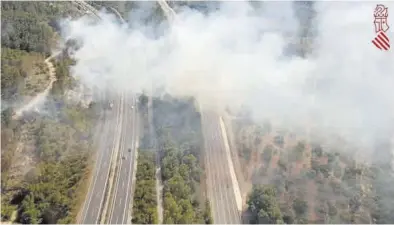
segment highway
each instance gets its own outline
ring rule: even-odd
[[[221,125],[221,118],[215,112],[202,110],[200,108],[202,123],[202,131],[204,136],[205,162],[207,177],[207,190],[212,212],[213,220],[215,224],[241,224],[241,218],[240,214],[242,209],[242,199],[234,169],[232,163],[228,145],[226,147],[227,137],[223,138],[223,128]],[[165,0],[158,0],[159,4],[170,22],[174,22],[176,19],[176,13],[168,4]]]
[[[211,204],[213,220],[215,224],[241,224],[240,211],[238,210],[235,192],[236,190],[233,184],[233,181],[231,177],[229,163],[226,154],[225,142],[223,136],[220,123],[220,118],[216,113],[209,111],[202,111],[201,115],[202,121],[202,127],[204,136],[205,152],[205,161],[207,177],[207,187],[208,197]]]
[[[135,96],[129,95],[125,95],[124,115],[125,115],[123,123],[119,155],[119,160],[118,162],[119,168],[114,187],[114,196],[113,196],[109,219],[109,224],[126,224],[132,221],[128,221],[130,213],[130,202],[132,202],[133,197],[132,184],[132,180],[136,178],[132,176],[135,169],[136,158],[136,154],[138,146],[138,137],[139,139],[138,131],[137,106]]]
[[[87,224],[96,224],[100,221],[104,221],[112,224],[122,224],[131,223],[130,218],[131,210],[129,206],[133,199],[133,172],[135,172],[136,158],[138,138],[136,126],[138,127],[136,107],[132,110],[130,103],[136,106],[136,102],[135,98],[126,95],[124,101],[120,100],[113,107],[115,118],[111,117],[104,122],[101,142],[97,157],[96,167],[92,183],[83,210],[83,215],[82,223]],[[202,120],[204,139],[206,164],[208,197],[212,208],[214,224],[240,224],[241,222],[239,207],[239,200],[236,194],[239,190],[238,185],[234,185],[234,176],[230,167],[231,159],[225,157],[228,154],[225,143],[220,122],[220,118],[216,113],[203,111],[202,114]],[[112,156],[119,149],[118,158],[116,159],[117,169],[113,186],[109,191],[107,188]],[[175,13],[164,0],[158,2],[170,21],[175,20]],[[108,220],[100,218],[101,214],[105,216],[107,206],[105,206],[103,211],[104,200],[107,195],[112,196],[106,201],[105,205],[109,204],[109,215]],[[82,1],[77,2],[96,16],[97,14],[89,5]]]
[[[138,125],[137,108],[135,96],[128,94],[120,93],[112,96],[106,95],[108,99],[117,99],[112,101],[114,104],[111,110],[105,112],[104,120],[102,125],[97,127],[102,127],[101,133],[95,136],[101,140],[96,140],[99,144],[93,177],[89,187],[88,193],[82,210],[81,223],[86,224],[96,224],[104,221],[113,224],[118,224],[131,223],[131,219],[130,215],[131,211],[130,206],[133,199],[133,187],[135,176],[137,151],[138,145]],[[100,20],[99,12],[93,7],[84,1],[72,1],[72,3],[80,6],[88,13]],[[113,9],[117,14],[123,23],[125,22],[117,11]],[[109,206],[109,218],[106,217],[108,204]],[[116,170],[114,176],[112,171],[115,166]]]
[[[103,124],[101,132],[101,135],[96,135],[101,139],[97,140],[98,145],[97,156],[93,175],[92,180],[89,186],[87,197],[83,206],[81,220],[83,224],[95,224],[99,221],[102,208],[102,204],[104,200],[106,187],[108,183],[108,179],[110,168],[112,155],[114,150],[113,146],[116,139],[116,132],[119,128],[119,123],[121,103],[120,98],[118,101],[114,101],[114,105],[112,110],[108,110],[104,112],[104,121],[102,121]]]
[[[96,224],[103,221],[113,224],[124,224],[131,223],[130,216],[131,211],[130,206],[133,199],[133,181],[135,178],[136,162],[137,164],[136,156],[137,152],[139,135],[136,97],[130,94],[126,94],[120,98],[117,96],[110,99],[118,99],[111,110],[106,111],[102,127],[101,134],[96,136],[100,138],[99,143],[94,173],[85,202],[82,213],[81,223],[86,224]],[[117,169],[114,178],[113,188],[109,188],[110,183],[109,175],[111,168],[111,162],[117,164]],[[108,217],[103,220],[102,216],[106,215],[104,204],[109,204]],[[118,150],[117,158],[114,160],[115,154]]]

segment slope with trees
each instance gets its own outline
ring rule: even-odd
[[[26,113],[20,121],[12,120],[13,105],[22,95],[34,93],[26,92],[29,88],[34,92],[39,92],[39,87],[32,85],[28,87],[34,75],[45,72],[42,67],[44,58],[50,54],[50,50],[54,43],[58,26],[57,21],[61,15],[74,15],[75,11],[69,2],[15,2],[2,1],[2,85],[1,96],[8,104],[2,108],[2,127],[1,131],[2,139],[1,153],[2,157],[1,166],[1,219],[7,221],[11,219],[21,223],[75,223],[75,219],[86,191],[86,180],[89,175],[89,165],[92,152],[92,126],[98,118],[92,108],[83,108],[78,105],[68,103],[63,93],[71,86],[73,80],[69,72],[69,66],[72,62],[64,56],[56,60],[56,75],[59,81],[54,84],[53,89],[40,113],[30,112]],[[12,218],[17,210],[17,218]]]
[[[44,55],[40,53],[22,51],[22,50],[6,48],[2,48],[1,55],[1,76],[2,100],[10,104],[17,101],[26,96],[32,96],[44,90],[49,83],[49,77],[48,70],[44,62]]]
[[[63,102],[63,107],[59,109],[62,113],[53,118],[37,114],[29,115],[21,122],[12,121],[14,128],[10,127],[2,128],[2,133],[11,130],[19,131],[20,136],[12,140],[17,144],[5,143],[8,148],[2,149],[2,155],[6,156],[2,161],[2,219],[10,219],[11,208],[18,209],[19,213],[18,221],[22,223],[73,223],[86,190],[86,181],[89,171],[88,164],[92,146],[91,140],[92,132],[90,128],[94,119],[91,115],[90,109],[81,109],[77,107],[70,106]],[[16,161],[15,146],[22,142],[22,149],[29,150],[32,162],[28,165],[29,171],[16,177],[11,165],[20,163]],[[22,167],[27,162],[22,162]]]
[[[236,126],[237,145],[245,175],[249,176],[249,181],[257,186],[270,184],[275,190],[275,197],[281,213],[283,222],[288,223],[371,223],[375,221],[386,221],[389,217],[385,212],[390,211],[392,207],[388,207],[383,193],[387,193],[381,184],[386,182],[390,174],[382,172],[382,165],[372,166],[356,160],[356,156],[349,153],[356,148],[349,143],[323,144],[323,138],[318,142],[308,141],[300,136],[296,136],[293,132],[281,130],[267,125],[263,126],[248,123],[238,120]],[[254,216],[251,222],[258,221],[258,212],[254,211]],[[250,195],[249,203],[256,196]],[[382,179],[383,174],[387,178]]]

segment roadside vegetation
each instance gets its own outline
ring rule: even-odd
[[[70,2],[66,2],[32,1],[2,1],[1,7],[2,19],[2,34],[1,46],[6,48],[17,49],[28,52],[38,52],[49,56],[51,52],[51,47],[54,47],[56,40],[56,31],[59,31],[58,21],[61,16],[74,16],[78,14],[75,9],[72,7]]]
[[[2,25],[1,44],[1,89],[2,87],[1,97],[3,102],[6,107],[20,100],[27,96],[34,96],[38,93],[44,90],[49,83],[48,69],[43,60],[51,54],[51,50],[56,44],[59,28],[58,23],[61,16],[73,16],[78,14],[72,6],[70,2],[56,2],[34,1],[27,2],[17,1],[2,1],[1,8]]]
[[[170,224],[203,223],[212,223],[211,213],[205,195],[205,185],[202,164],[202,140],[200,115],[196,110],[193,99],[179,99],[166,95],[161,99],[154,99],[153,103],[154,117],[154,124],[157,135],[161,161],[162,174],[162,178],[164,186],[163,196],[164,214],[164,224]]]
[[[86,180],[89,170],[88,164],[92,146],[91,140],[92,132],[90,128],[94,119],[90,115],[90,109],[81,109],[75,106],[66,105],[63,101],[62,113],[54,118],[35,114],[27,115],[23,121],[12,121],[8,115],[2,114],[2,140],[2,208],[1,215],[4,220],[10,219],[14,210],[18,210],[18,216],[17,221],[21,223],[74,223],[81,199],[83,199]]]
[[[249,197],[248,205],[248,209],[249,209],[252,215],[250,221],[253,224],[283,224],[282,215],[278,204],[276,198],[276,191],[274,188],[267,186],[254,186],[252,192]]]
[[[254,185],[248,199],[248,217],[247,222],[254,223],[277,223],[281,221],[288,224],[296,223],[300,224],[309,223],[370,223],[374,221],[390,221],[390,216],[388,212],[392,212],[393,207],[387,205],[386,196],[390,196],[382,184],[391,177],[383,164],[369,165],[355,161],[356,156],[347,154],[352,146],[344,144],[340,145],[342,149],[333,145],[324,148],[320,143],[308,142],[288,131],[278,131],[267,123],[263,126],[243,123],[239,120],[235,122],[238,152],[243,169],[243,173]],[[377,151],[385,151],[384,147]],[[269,189],[266,184],[270,184]]]
[[[140,148],[138,158],[138,164],[136,176],[136,180],[133,204],[133,210],[132,223],[137,224],[157,224],[158,222],[157,200],[156,189],[156,185],[155,172],[156,168],[155,163],[155,159],[156,155],[155,152],[148,150],[141,150]]]
[[[73,79],[69,73],[69,66],[73,62],[64,55],[54,61],[58,81],[54,83],[53,88],[44,106],[39,113],[31,112],[26,113],[20,121],[13,120],[14,104],[27,95],[34,95],[44,89],[49,82],[47,70],[44,59],[49,56],[51,48],[56,41],[57,19],[62,15],[74,15],[74,10],[68,2],[3,2],[1,10],[2,15],[1,96],[2,100],[1,125],[1,220],[26,224],[45,223],[75,223],[79,208],[86,194],[86,185],[90,170],[89,165],[93,147],[92,142],[93,129],[91,129],[97,118],[92,108],[84,108],[77,104],[69,104],[64,95],[65,91],[73,85]]]
[[[1,53],[1,87],[3,91],[2,94],[2,99],[7,102],[9,102],[17,100],[24,96],[34,96],[35,94],[44,90],[49,83],[48,69],[44,62],[45,56],[41,53],[29,53],[18,49],[2,48]]]

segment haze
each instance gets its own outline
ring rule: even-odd
[[[267,118],[282,122],[287,127],[303,126],[313,124],[317,127],[317,132],[324,134],[333,133],[343,135],[349,142],[369,144],[378,132],[388,132],[393,126],[394,69],[393,60],[393,51],[384,52],[377,49],[370,41],[375,37],[373,18],[373,13],[376,3],[360,2],[355,3],[337,2],[317,2],[315,7],[317,15],[312,23],[316,31],[312,55],[305,58],[300,57],[288,50],[291,42],[290,36],[295,36],[300,25],[295,17],[293,2],[265,2],[259,9],[253,9],[248,2],[222,2],[219,9],[207,15],[188,8],[177,9],[178,18],[170,28],[166,22],[157,27],[151,23],[143,22],[150,7],[130,12],[133,26],[122,26],[113,17],[103,13],[104,20],[94,24],[86,17],[76,20],[65,20],[62,27],[62,35],[65,41],[75,39],[82,41],[80,48],[72,53],[76,63],[71,72],[86,86],[113,91],[128,90],[136,92],[164,87],[168,93],[179,96],[195,96],[202,105],[219,110],[229,107],[234,111],[248,109],[255,120],[260,121]],[[389,10],[394,8],[394,3],[385,3]],[[394,24],[393,16],[389,15],[389,25]]]

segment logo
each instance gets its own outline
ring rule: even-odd
[[[374,22],[375,27],[375,31],[377,35],[372,41],[372,42],[378,49],[382,50],[386,50],[390,49],[390,46],[389,39],[386,34],[386,32],[389,28],[389,25],[387,24],[388,12],[388,8],[381,4],[378,4],[375,9],[374,14],[375,19]]]

